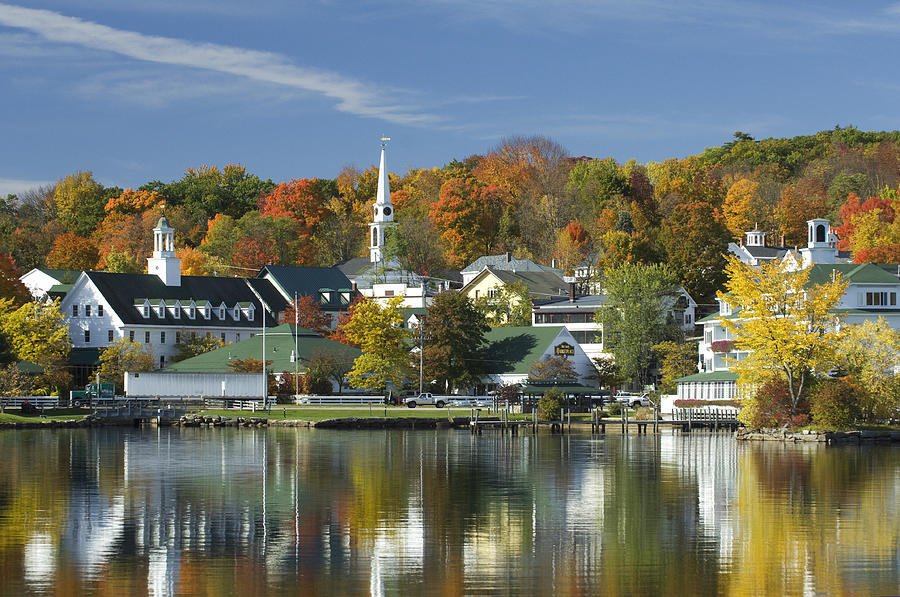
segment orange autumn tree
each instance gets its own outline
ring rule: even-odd
[[[71,232],[67,232],[57,237],[53,244],[50,252],[47,256],[47,266],[54,269],[83,270],[91,270],[96,266],[99,256],[96,244],[90,239],[83,237]]]
[[[429,215],[439,232],[448,249],[447,259],[455,266],[461,267],[482,255],[490,254],[498,235],[499,223],[507,195],[496,185],[482,186],[470,179],[454,178],[447,181],[441,189],[440,199],[430,206]]]
[[[106,204],[105,209],[106,213],[115,212],[130,214],[137,213],[141,213],[160,204],[164,204],[165,198],[156,191],[150,191],[142,190],[134,191],[129,187],[118,196],[109,199]]]
[[[781,193],[781,198],[776,210],[776,217],[780,231],[784,239],[784,246],[801,246],[806,243],[807,227],[807,220],[823,217],[828,213],[827,193],[823,183],[819,178],[808,177],[802,179],[795,184],[786,186]]]
[[[587,232],[580,222],[573,220],[558,232],[555,254],[557,261],[558,267],[564,271],[566,275],[573,275],[575,269],[587,255],[589,247],[589,240]]]
[[[298,225],[297,232],[297,240],[299,264],[306,265],[312,261],[313,251],[305,249],[311,245],[310,240],[319,225],[328,214],[326,203],[329,198],[337,195],[337,188],[333,181],[314,179],[296,179],[286,183],[279,184],[271,193],[259,199],[259,210],[261,215],[276,219],[286,217],[293,219]]]

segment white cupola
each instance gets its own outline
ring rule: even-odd
[[[749,231],[745,233],[746,237],[745,245],[749,247],[765,247],[765,240],[766,232],[760,230],[756,226],[753,231]]]
[[[163,281],[166,286],[180,286],[181,276],[181,259],[175,256],[174,229],[163,215],[153,230],[154,234],[154,248],[152,257],[148,259],[148,274],[155,274]]]
[[[808,233],[807,246],[800,249],[804,267],[817,263],[824,264],[836,264],[837,252],[837,236],[831,232],[829,220],[820,218],[807,221]]]
[[[394,224],[393,215],[393,207],[390,200],[389,178],[385,163],[385,143],[391,139],[384,136],[381,140],[381,151],[376,199],[373,208],[373,221],[369,224],[370,230],[370,261],[374,264],[383,260],[383,250],[385,239],[385,231]]]

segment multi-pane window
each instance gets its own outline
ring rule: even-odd
[[[224,344],[226,335],[223,331],[220,336],[221,338],[221,340]]]
[[[72,305],[72,317],[78,317],[79,309],[78,310],[78,305]]]
[[[149,344],[150,342],[150,333],[151,332],[147,331],[145,333],[145,340],[144,338],[145,344]]]
[[[176,344],[180,344],[182,340],[181,333],[180,331],[176,331],[176,333],[175,340]]]
[[[235,342],[240,341],[241,337],[241,335],[240,333],[236,333],[235,336]]]
[[[90,343],[90,331],[91,330],[87,329],[85,330],[84,331],[84,342],[86,343]]]
[[[134,342],[135,338],[135,332],[136,331],[133,330],[129,331],[129,340],[133,342]]]
[[[114,332],[111,328],[109,331],[108,329],[108,342],[113,342],[114,338]]]
[[[896,292],[866,292],[866,297],[865,302],[866,306],[896,306],[897,303]]]
[[[142,313],[144,318],[149,318],[150,312],[149,307],[148,305],[144,305],[142,309]]]
[[[160,355],[159,360],[159,367],[161,368],[165,366],[165,357],[164,355]]]
[[[89,304],[85,305],[85,315],[86,317],[90,317],[91,315],[91,306],[92,305]]]
[[[161,331],[160,334],[160,344],[165,344],[166,340],[166,333],[165,331]]]
[[[98,317],[102,317],[104,313],[104,308],[102,304],[97,306],[97,313]]]

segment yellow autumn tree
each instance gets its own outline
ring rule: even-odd
[[[768,219],[767,209],[759,194],[759,183],[748,179],[740,179],[729,188],[722,209],[725,224],[732,236],[739,239],[747,231],[758,224],[765,224]]]
[[[340,327],[349,340],[361,348],[362,353],[354,362],[353,367],[346,377],[354,388],[382,391],[389,385],[400,386],[408,369],[409,355],[405,342],[407,331],[402,327],[403,315],[400,307],[403,297],[394,297],[385,304],[370,300],[360,302],[350,307],[350,319]]]
[[[731,362],[731,368],[738,376],[738,384],[744,389],[756,386],[775,375],[783,376],[788,389],[791,405],[791,416],[795,415],[804,394],[808,377],[812,372],[828,370],[833,363],[839,334],[835,331],[840,317],[832,311],[847,289],[847,283],[836,270],[829,282],[810,284],[810,267],[793,271],[782,261],[753,266],[745,264],[733,256],[727,257],[725,293],[719,292],[718,297],[734,309],[736,317],[722,320],[723,326],[732,333],[740,350],[749,352],[746,358]],[[743,420],[751,420],[755,405],[753,396],[748,396],[741,414]]]

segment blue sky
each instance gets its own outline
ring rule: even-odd
[[[91,170],[102,184],[126,187],[180,178],[188,166],[240,163],[263,178],[334,177],[346,163],[364,168],[377,162],[380,136],[392,136],[387,165],[395,172],[434,166],[488,150],[506,136],[541,134],[555,139],[572,154],[646,161],[685,156],[728,141],[737,129],[759,137],[804,135],[841,124],[868,130],[894,130],[900,117],[897,38],[900,33],[900,3],[557,0],[253,0],[32,0],[16,3],[0,0],[0,132],[0,195],[53,181],[77,170]]]

